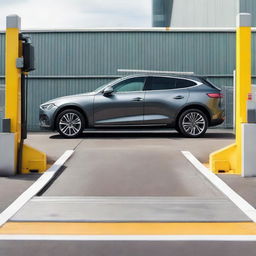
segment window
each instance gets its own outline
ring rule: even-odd
[[[175,89],[175,79],[171,78],[161,77],[153,77],[151,81],[151,86],[150,90],[164,90]]]
[[[177,89],[181,88],[185,88],[189,87],[197,85],[196,84],[196,83],[192,81],[183,79],[176,79],[176,87]]]
[[[142,91],[144,87],[144,84],[145,78],[141,77],[137,78],[132,78],[121,82],[114,86],[114,91],[117,92],[127,92],[138,91]]]

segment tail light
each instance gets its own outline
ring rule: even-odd
[[[248,99],[249,101],[252,100],[252,93],[248,93]]]
[[[208,95],[207,93],[208,97],[213,98],[222,98],[225,96],[221,93],[208,93]]]

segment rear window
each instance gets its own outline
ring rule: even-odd
[[[152,77],[151,81],[151,85],[149,89],[150,90],[167,90],[176,89],[187,88],[193,86],[197,85],[196,84],[195,82],[189,80],[177,78],[161,77]]]
[[[151,81],[151,86],[150,90],[164,90],[175,89],[175,85],[176,79],[171,78],[159,77],[153,77]]]
[[[189,80],[183,79],[176,79],[176,88],[187,88],[193,86],[197,85],[196,84],[195,82]]]

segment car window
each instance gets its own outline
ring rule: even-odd
[[[112,85],[113,84],[117,83],[120,79],[121,81],[121,78],[117,78],[119,79],[116,79],[106,84],[102,85],[93,91],[97,93],[98,92],[99,92],[104,88]]]
[[[150,91],[151,90],[164,90],[175,89],[175,79],[171,78],[161,77],[153,77],[151,81]]]
[[[141,77],[137,78],[133,78],[123,81],[119,83],[113,87],[115,93],[116,92],[124,92],[139,91],[143,91],[145,78]]]
[[[189,80],[183,79],[176,79],[176,88],[187,88],[193,86],[197,85],[196,84],[195,82]]]

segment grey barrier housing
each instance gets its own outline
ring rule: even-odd
[[[5,104],[5,85],[1,85],[0,83],[0,133],[2,130],[2,119],[4,118]]]

